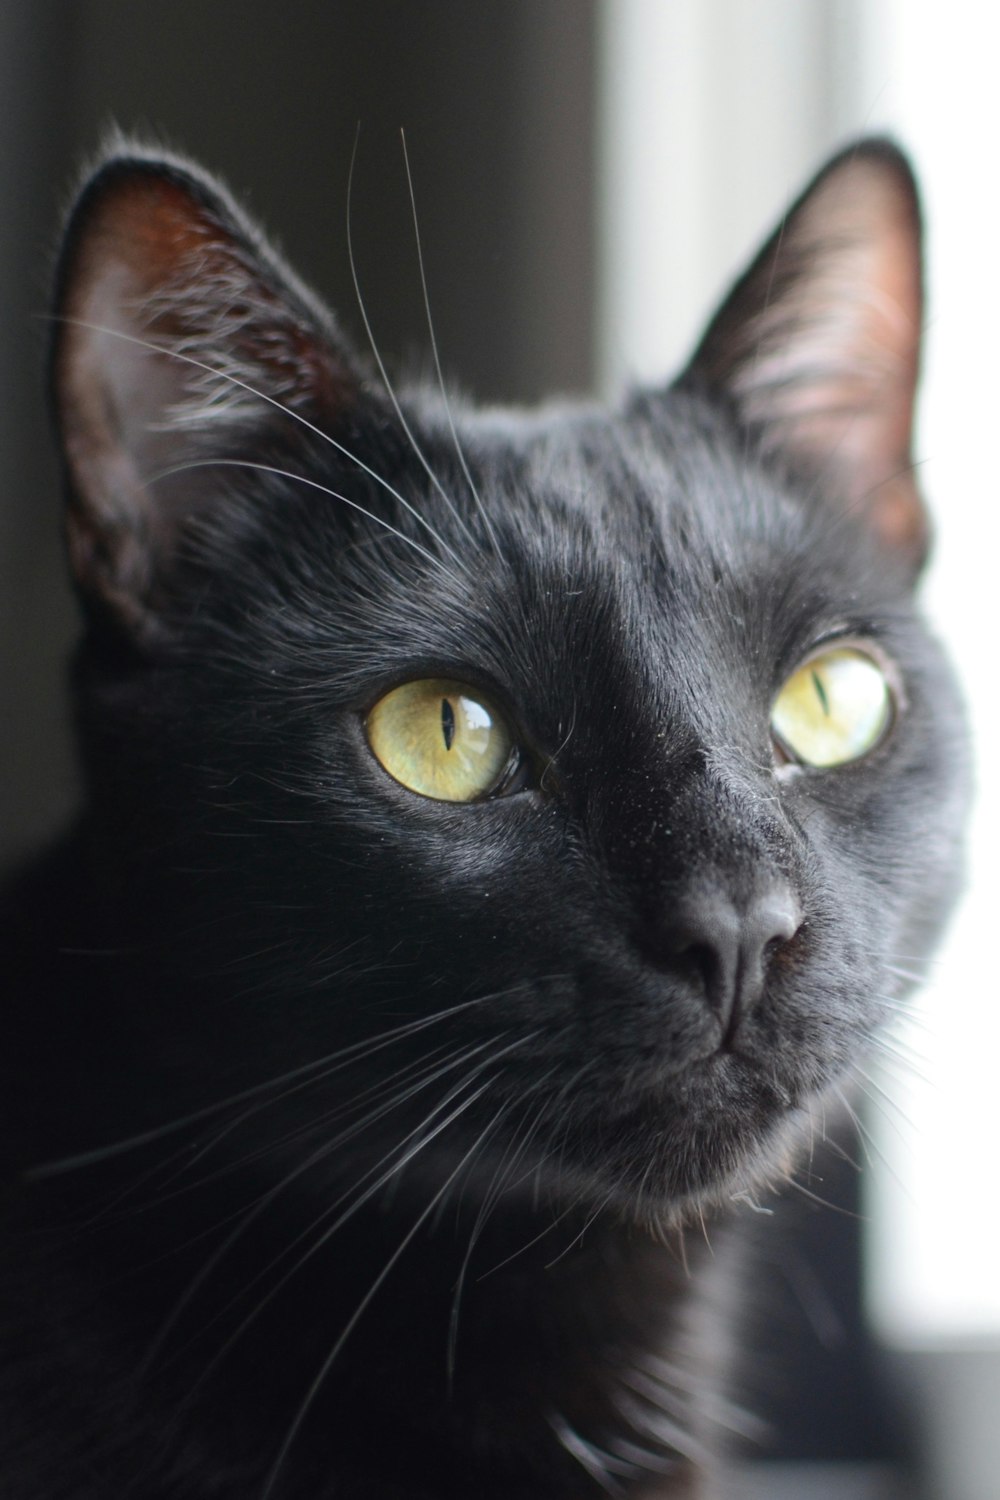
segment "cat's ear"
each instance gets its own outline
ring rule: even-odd
[[[831,161],[800,198],[715,315],[689,367],[688,378],[729,399],[756,447],[811,487],[832,494],[867,517],[880,539],[916,570],[927,545],[927,520],[914,478],[911,451],[914,400],[919,364],[922,295],[920,214],[913,177],[903,155],[887,141],[860,142]]]
[[[126,149],[111,156],[87,182],[71,214],[58,269],[51,373],[53,398],[68,480],[68,539],[73,570],[84,595],[130,631],[140,634],[154,625],[158,592],[185,522],[211,492],[206,462],[237,458],[299,416],[328,431],[357,399],[358,377],[328,314],[287,269],[221,187],[192,166],[173,158]]]

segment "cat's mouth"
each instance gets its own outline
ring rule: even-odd
[[[558,1199],[568,1196],[607,1206],[633,1222],[679,1222],[707,1203],[722,1204],[736,1196],[779,1186],[792,1169],[799,1145],[809,1137],[812,1093],[722,1038],[716,1032],[714,1044],[676,1070],[635,1069],[612,1088],[605,1077],[580,1078],[573,1090],[552,1090],[549,1096],[559,1107],[541,1108],[533,1131],[540,1177],[547,1179],[547,1163],[559,1164],[548,1186]]]

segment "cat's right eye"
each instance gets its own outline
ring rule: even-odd
[[[402,684],[382,697],[369,712],[365,725],[369,745],[380,764],[397,782],[419,795],[439,801],[468,802],[481,799],[503,786],[517,762],[517,747],[506,721],[478,690],[447,679],[422,679]]]
[[[854,646],[839,646],[814,653],[784,683],[773,704],[770,723],[777,745],[795,762],[818,769],[832,768],[858,760],[875,748],[886,735],[893,721],[893,697],[887,675],[873,655]]]

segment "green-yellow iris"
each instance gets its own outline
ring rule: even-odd
[[[405,683],[386,694],[372,709],[365,724],[370,747],[384,769],[405,787],[425,797],[452,802],[467,802],[486,795],[497,786],[511,759],[514,743],[505,722],[477,691],[447,679],[427,679]]]
[[[810,658],[788,678],[776,698],[771,715],[771,728],[783,748],[797,761],[816,768],[830,768],[859,759],[875,747],[889,728],[893,712],[891,692],[884,673],[873,657],[859,649],[845,646],[821,652]]]

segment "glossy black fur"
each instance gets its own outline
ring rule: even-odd
[[[9,888],[5,909],[4,1149],[10,1186],[0,1270],[7,1328],[0,1385],[0,1488],[5,1500],[231,1497],[241,1500],[519,1500],[692,1494],[724,1427],[711,1382],[726,1357],[710,1287],[720,1268],[684,1230],[778,1184],[907,984],[900,976],[932,948],[954,883],[961,790],[960,720],[950,675],[912,604],[913,556],[884,545],[863,510],[838,504],[836,476],[777,458],[698,360],[673,390],[635,394],[617,411],[563,405],[528,416],[456,410],[457,444],[439,391],[407,391],[400,401],[433,483],[391,403],[291,280],[280,294],[335,377],[273,384],[283,410],[240,392],[246,409],[177,443],[190,468],[163,481],[180,518],[165,540],[137,527],[144,580],[75,551],[88,628],[73,670],[89,803],[72,837]],[[518,789],[467,806],[420,799],[390,779],[367,749],[363,716],[398,681],[441,674],[482,688],[508,715],[524,753]],[[895,663],[901,685],[895,729],[869,757],[837,771],[777,775],[768,721],[773,695],[817,641],[862,636]],[[794,897],[794,933],[767,944],[765,984],[726,1031],[713,1000],[705,940],[685,942],[681,913],[747,906],[772,887]],[[188,185],[270,290],[287,279],[214,186],[183,167],[131,157],[105,167],[72,222],[60,280],[63,308],[93,200],[136,172]],[[258,388],[268,358],[243,354],[242,379]]]

